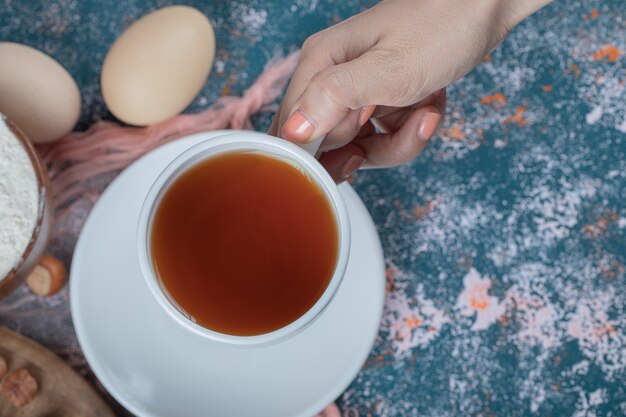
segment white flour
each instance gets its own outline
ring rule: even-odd
[[[4,119],[0,114],[0,280],[4,279],[7,274],[20,260],[35,227],[38,213],[38,191],[36,175],[28,155],[20,143],[5,123]]]

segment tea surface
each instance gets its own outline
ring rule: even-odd
[[[228,153],[199,162],[180,175],[167,189],[158,204],[151,227],[150,248],[155,269],[172,298],[203,327],[223,333],[243,336],[260,334],[276,330],[296,320],[315,304],[328,285],[337,261],[338,241],[337,225],[332,207],[320,188],[298,169],[280,160],[253,153]]]

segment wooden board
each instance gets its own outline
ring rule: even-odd
[[[76,373],[55,354],[31,340],[4,327],[0,326],[0,355],[6,360],[8,367],[7,373],[18,368],[26,368],[38,382],[39,388],[37,396],[28,404],[21,408],[17,408],[10,404],[4,397],[0,396],[0,417],[116,417],[104,401],[86,381]]]

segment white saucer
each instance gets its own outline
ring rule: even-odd
[[[152,297],[141,275],[137,258],[135,238],[138,214],[149,187],[166,164],[183,151],[201,140],[226,133],[222,131],[197,134],[160,147],[131,165],[110,185],[93,209],[83,229],[75,250],[71,273],[70,297],[73,322],[82,349],[95,374],[110,393],[130,411],[140,416],[179,417],[311,417],[342,393],[356,375],[369,354],[377,333],[384,302],[384,263],[381,246],[372,220],[355,192],[347,183],[340,187],[349,212],[353,245],[346,275],[335,297],[319,319],[300,333],[277,344],[260,347],[236,347],[206,340],[182,328],[166,314]]]

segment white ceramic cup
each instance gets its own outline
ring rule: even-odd
[[[193,146],[181,154],[168,164],[155,181],[146,196],[139,216],[137,242],[140,266],[146,283],[157,302],[176,322],[197,335],[216,341],[239,345],[258,345],[277,341],[293,335],[312,323],[330,303],[342,280],[348,262],[350,247],[350,230],[348,214],[344,201],[335,183],[318,161],[306,151],[291,143],[265,134],[253,132],[236,132],[208,139]],[[336,219],[339,245],[336,267],[327,288],[314,305],[303,315],[289,324],[273,332],[252,336],[239,336],[221,333],[204,327],[196,323],[193,318],[182,309],[169,294],[155,272],[150,249],[150,237],[152,220],[161,198],[179,175],[197,163],[224,153],[252,153],[264,155],[289,163],[299,168],[313,180],[323,192],[333,210]]]

